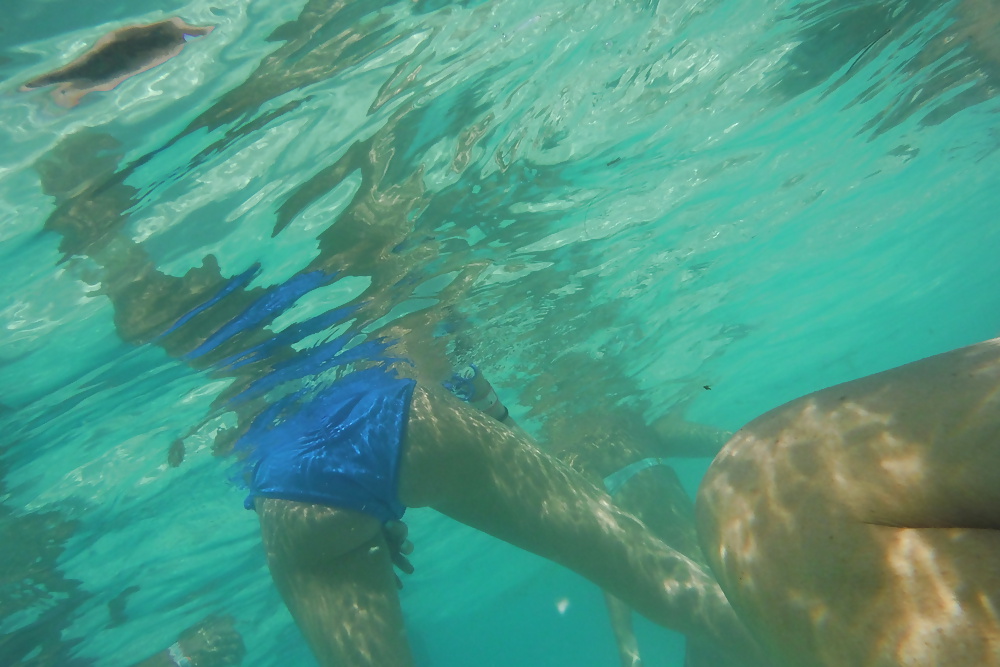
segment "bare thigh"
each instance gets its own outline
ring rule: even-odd
[[[257,501],[264,545],[271,573],[277,588],[322,667],[409,667],[412,662],[405,634],[390,555],[377,519],[354,511],[282,500],[265,499]]]
[[[428,505],[459,521],[574,570],[616,596],[653,621],[748,656],[756,650],[713,578],[696,562],[657,539],[635,517],[618,508],[607,494],[568,466],[542,453],[525,437],[450,397],[419,387],[414,391],[400,476],[400,497],[407,506]]]
[[[733,438],[713,464],[698,497],[699,526],[708,559],[740,617],[784,664],[805,667],[813,665],[878,666],[1000,665],[1000,490],[996,482],[1000,467],[1000,346],[990,341],[809,395],[755,420]]]

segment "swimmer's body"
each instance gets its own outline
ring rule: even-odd
[[[538,450],[527,438],[437,388],[415,386],[402,439],[397,495],[405,507],[433,507],[450,517],[573,569],[622,599],[654,621],[700,639],[752,656],[757,650],[713,580],[684,555],[654,538],[636,519],[617,508],[606,494],[571,469]],[[412,665],[392,571],[391,550],[385,542],[380,518],[362,511],[256,495],[255,501],[271,572],[280,591],[321,665]]]
[[[781,667],[941,667],[987,667],[1000,665],[1000,378],[1000,339],[994,339],[810,394],[759,417],[737,433],[710,468],[698,497],[699,532],[708,558],[734,608]]]
[[[259,512],[268,559],[276,582],[321,664],[410,665],[392,568],[394,550],[381,527],[408,506],[431,506],[462,522],[574,569],[659,623],[728,647],[735,653],[752,654],[756,648],[714,580],[688,558],[655,538],[633,517],[619,510],[598,486],[536,448],[527,437],[495,421],[443,390],[435,363],[439,339],[419,334],[430,326],[383,334],[401,342],[386,356],[413,359],[416,364],[397,364],[401,371],[424,374],[406,389],[376,370],[386,364],[367,354],[369,368],[347,373],[331,385],[330,402],[317,401],[317,389],[299,406],[310,419],[292,419],[274,412],[293,408],[269,397],[268,387],[317,387],[322,384],[296,374],[345,364],[336,351],[344,349],[336,339],[296,352],[285,335],[276,336],[264,326],[303,291],[329,279],[313,265],[285,284],[266,289],[246,287],[247,276],[224,279],[212,257],[180,278],[159,271],[141,245],[120,231],[136,192],[116,176],[112,140],[86,133],[70,137],[38,165],[43,185],[58,203],[45,227],[62,234],[62,251],[87,255],[101,268],[103,289],[115,307],[115,323],[123,339],[137,344],[152,341],[191,364],[234,375],[235,381],[218,402],[224,406],[234,396],[239,426],[220,432],[214,451],[227,453],[231,440],[260,454],[251,506]],[[347,274],[378,268],[376,286],[396,284],[400,269],[391,262],[407,256],[378,251],[359,241],[357,247],[342,243],[321,261],[342,267]],[[363,453],[358,479],[339,474],[336,483],[301,471],[346,469],[337,461],[346,451],[327,452],[328,437],[341,432],[350,420],[367,444],[346,450]],[[343,334],[349,341],[384,308],[371,289],[359,306],[375,311]],[[357,237],[371,240],[365,232],[370,210],[363,216],[341,215],[339,238],[357,221]],[[389,393],[337,390],[365,374]],[[331,312],[306,321],[297,335],[306,335],[311,327],[330,327]],[[395,405],[378,420],[351,402],[363,398],[367,407]],[[350,348],[349,358],[380,346],[373,340]],[[366,142],[348,156],[376,158]],[[310,449],[320,457],[295,459],[295,448]],[[354,490],[334,498],[330,489]],[[374,195],[358,196],[362,202],[382,199]],[[428,318],[438,310],[421,311]]]

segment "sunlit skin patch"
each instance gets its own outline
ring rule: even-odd
[[[954,593],[960,585],[961,578],[948,563],[939,558],[935,545],[929,544],[917,530],[899,530],[887,554],[887,560],[898,581],[897,585],[907,603],[900,611],[896,624],[899,634],[887,636],[885,650],[898,659],[898,664],[947,664],[952,643],[964,632],[968,632],[971,621]]]
[[[849,506],[864,506],[866,493],[857,483],[858,473],[851,457],[841,455],[845,445],[851,435],[875,427],[883,427],[890,421],[887,417],[877,414],[853,402],[844,402],[833,413],[826,412],[812,400],[795,418],[797,428],[789,433],[789,437],[798,442],[800,446],[814,448],[813,456],[820,460],[838,497],[844,498]]]
[[[1000,627],[1000,615],[994,603],[985,593],[981,592],[977,594],[977,601],[982,607],[993,626]]]
[[[926,478],[927,472],[923,456],[913,443],[893,431],[893,416],[873,410],[852,400],[845,400],[833,410],[814,401],[804,402],[792,420],[794,426],[786,429],[773,447],[755,446],[757,452],[770,451],[775,463],[760,468],[765,480],[762,486],[775,496],[769,507],[772,518],[783,520],[789,527],[798,520],[791,500],[798,493],[790,482],[791,476],[798,472],[798,482],[809,485],[823,478],[830,486],[829,493],[838,498],[844,507],[861,520],[879,522],[881,517],[872,515],[870,508],[874,506],[891,507],[899,502],[899,488],[919,488]],[[878,464],[887,475],[881,484],[859,484],[859,480],[870,476],[868,458],[874,455],[878,458]],[[867,442],[865,451],[852,449],[851,442]]]
[[[736,515],[721,528],[721,540],[718,552],[720,558],[724,561],[739,561],[742,565],[751,564],[758,558],[759,554],[754,533],[755,513],[753,505],[742,498],[735,497],[729,511]],[[748,586],[752,582],[748,579],[740,582]]]
[[[899,485],[918,484],[926,477],[926,465],[922,457],[912,453],[893,458],[886,458],[881,461],[881,468]]]
[[[602,498],[597,504],[598,508],[595,512],[596,517],[603,530],[611,534],[621,534],[621,528],[616,514],[622,511],[614,508],[608,500]]]
[[[817,596],[802,589],[792,589],[788,591],[788,599],[790,604],[800,610],[808,616],[812,625],[818,627],[827,621],[830,617],[830,606]]]
[[[23,84],[19,90],[24,91],[55,85],[51,94],[54,101],[61,106],[68,108],[75,107],[86,94],[93,92],[108,92],[129,78],[153,68],[176,56],[183,50],[188,38],[207,35],[215,26],[192,26],[175,17],[168,20],[151,24],[126,26],[101,37],[91,49],[64,67],[48,72]]]

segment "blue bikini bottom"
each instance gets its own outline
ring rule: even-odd
[[[247,479],[250,492],[245,504],[248,509],[253,509],[256,497],[274,498],[355,510],[371,515],[384,522],[401,518],[405,509],[398,497],[398,474],[410,403],[415,381],[397,377],[394,372],[378,367],[354,372],[324,389],[309,394],[306,400],[299,396],[288,397],[259,415],[241,441],[240,448],[249,453]]]

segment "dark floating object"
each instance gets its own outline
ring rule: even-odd
[[[706,390],[710,390],[713,388],[709,385],[703,385],[703,389]]]
[[[619,157],[614,159],[609,162],[608,162],[606,166],[610,167],[615,165],[621,162],[622,158]]]
[[[151,24],[122,27],[100,38],[91,49],[67,65],[31,80],[22,85],[20,91],[28,91],[52,85],[58,86],[51,94],[56,103],[67,108],[75,106],[88,93],[98,91],[109,91],[125,80],[165,62],[180,53],[189,37],[206,35],[213,30],[214,26],[199,27],[190,25],[175,17],[169,20]]]
[[[178,439],[172,442],[168,452],[167,461],[169,466],[175,468],[179,467],[183,463],[186,451],[185,445],[182,440]]]

